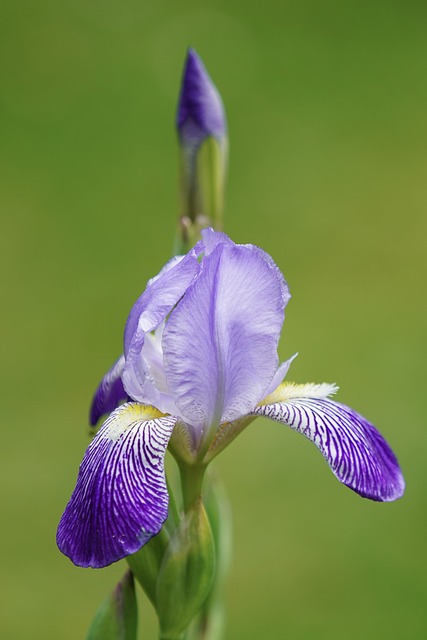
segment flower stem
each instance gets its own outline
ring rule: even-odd
[[[180,467],[183,499],[184,511],[187,512],[200,498],[204,475],[206,467],[200,464],[194,465],[181,464]]]
[[[177,508],[175,499],[173,491],[169,481],[166,476],[166,481],[169,497],[169,515],[175,528],[178,526],[180,519],[179,513]]]

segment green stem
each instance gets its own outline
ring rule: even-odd
[[[169,514],[175,528],[177,527],[180,521],[180,518],[175,499],[173,491],[169,481],[166,476],[166,482],[168,491],[169,499]]]
[[[205,465],[198,464],[194,465],[181,464],[180,466],[184,511],[187,512],[200,498],[204,475],[206,469]]]

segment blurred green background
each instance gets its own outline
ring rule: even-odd
[[[86,416],[93,388],[119,352],[126,315],[147,281],[169,259],[177,209],[177,155],[173,120],[186,46],[197,48],[222,94],[228,113],[231,147],[226,229],[235,241],[257,243],[270,253],[284,272],[292,292],[280,349],[283,360],[298,350],[289,378],[297,381],[338,382],[341,401],[358,409],[380,428],[399,456],[407,481],[407,495],[398,503],[382,505],[363,500],[337,482],[312,444],[278,424],[257,420],[218,460],[234,509],[235,553],[228,593],[228,640],[424,638],[427,629],[425,360],[427,155],[427,4],[417,0],[266,0],[252,5],[242,0],[159,2],[72,0],[2,1],[0,21],[0,183],[2,296],[1,385],[2,390],[0,636],[6,639],[82,639],[95,609],[124,569],[123,562],[102,571],[77,569],[55,549],[55,528],[73,487],[80,459],[88,442]],[[149,603],[141,597],[140,638],[156,638],[156,622]]]

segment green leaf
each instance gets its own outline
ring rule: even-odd
[[[111,595],[106,599],[98,610],[94,618],[85,640],[136,640],[137,636],[137,605],[134,584],[133,574],[129,570],[117,585]]]

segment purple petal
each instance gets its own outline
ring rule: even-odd
[[[94,426],[102,415],[109,413],[115,409],[119,404],[127,398],[127,394],[124,389],[121,378],[125,362],[124,356],[121,356],[104,376],[101,381],[95,393],[90,410],[90,424]]]
[[[180,138],[183,143],[196,147],[208,136],[214,136],[218,138],[224,137],[226,133],[226,121],[224,109],[220,95],[208,74],[200,58],[193,49],[189,49],[185,65],[177,116],[177,127]]]
[[[298,398],[285,402],[280,402],[258,407],[253,414],[262,415],[287,425],[299,432],[315,443],[327,461],[333,472],[340,481],[363,497],[378,501],[390,501],[400,498],[404,491],[404,480],[395,455],[380,433],[364,418],[350,408],[326,398]]]
[[[138,550],[153,536],[159,532],[168,514],[168,495],[165,481],[164,457],[176,419],[171,417],[162,417],[154,408],[131,403],[127,403],[119,407],[106,421],[86,451],[79,472],[76,486],[58,527],[57,542],[59,549],[78,566],[99,568],[106,566]]]
[[[199,244],[183,257],[175,258],[168,262],[158,275],[150,280],[145,290],[134,305],[127,320],[124,336],[124,348],[126,360],[133,341],[138,340],[140,336],[158,327],[185,292],[199,271],[197,256],[202,248]]]
[[[266,397],[272,393],[277,387],[283,383],[283,381],[287,374],[291,364],[298,354],[296,352],[291,358],[280,364],[269,386],[266,390],[264,396]]]
[[[186,422],[201,430],[215,423],[233,420],[250,412],[261,398],[272,379],[277,367],[277,345],[284,316],[286,285],[278,268],[265,258],[264,253],[255,247],[221,244],[202,260],[200,275],[171,314],[163,335],[164,366],[167,381],[180,411]]]
[[[205,256],[209,255],[219,244],[225,244],[229,246],[235,246],[235,244],[225,233],[214,230],[212,227],[207,227],[201,231],[202,239],[203,239],[204,251]]]
[[[141,401],[150,395],[146,387],[150,382],[149,368],[144,358],[143,349],[146,334],[158,327],[183,295],[196,276],[199,270],[198,253],[202,250],[202,245],[198,243],[186,256],[173,259],[163,268],[159,275],[149,281],[147,288],[134,305],[127,320],[124,336],[124,345],[126,362],[122,377],[125,389],[131,398]]]
[[[163,365],[163,356],[161,340],[163,331],[164,323],[153,333],[144,334],[143,338],[138,344],[135,340],[129,353],[127,366],[123,374],[123,383],[128,395],[137,401],[146,404],[153,405],[163,413],[177,415],[178,411],[166,381]]]

